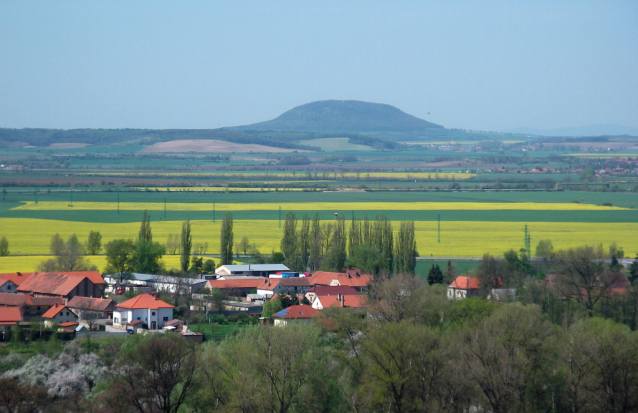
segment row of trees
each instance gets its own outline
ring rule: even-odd
[[[331,271],[340,271],[346,266],[359,268],[370,274],[391,274],[394,270],[398,273],[414,274],[417,256],[414,221],[403,221],[395,240],[391,222],[384,215],[378,216],[371,222],[367,216],[362,220],[358,220],[353,216],[350,226],[346,228],[345,217],[336,215],[334,221],[321,223],[316,213],[312,222],[305,213],[300,223],[293,212],[288,212],[286,216],[281,243],[281,250],[285,259],[284,263],[294,271],[318,270]]]
[[[367,312],[338,308],[325,309],[314,324],[292,324],[285,327],[251,326],[219,343],[209,342],[196,347],[177,334],[136,336],[95,350],[95,355],[70,354],[56,359],[66,367],[64,377],[48,367],[55,364],[42,354],[33,362],[0,359],[0,365],[14,363],[3,377],[0,404],[11,412],[29,403],[47,411],[144,412],[195,412],[216,411],[285,412],[302,411],[342,412],[463,412],[467,411],[518,412],[625,412],[638,410],[638,333],[612,321],[599,318],[567,318],[557,325],[536,305],[513,303],[499,305],[479,299],[447,301],[443,286],[426,286],[413,276],[398,275],[391,278],[378,277],[369,289]]]

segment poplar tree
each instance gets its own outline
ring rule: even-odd
[[[295,270],[297,266],[296,263],[297,259],[296,255],[297,251],[296,226],[296,221],[295,214],[291,212],[286,213],[282,239],[280,244],[280,248],[285,258],[284,264],[291,269]]]
[[[192,246],[192,240],[190,220],[188,219],[182,224],[181,243],[181,253],[180,262],[182,271],[187,272],[189,267],[190,261],[190,257]]]
[[[313,272],[319,269],[322,255],[322,233],[318,213],[316,213],[313,219],[311,228],[310,237],[311,241],[310,250],[310,267]]]
[[[362,236],[362,226],[360,221],[357,221],[353,214],[351,225],[349,231],[348,256],[353,256],[355,251],[357,247],[363,243]]]
[[[416,257],[418,254],[416,250],[416,246],[414,221],[402,221],[400,227],[396,244],[395,253],[397,273],[414,275],[416,266]],[[442,282],[444,276],[437,265],[441,280],[438,283]]]
[[[223,220],[221,228],[220,249],[220,265],[232,264],[233,254],[233,220],[232,213],[227,212]]]
[[[150,217],[148,214],[146,209],[143,212],[140,229],[138,237],[138,241],[148,241],[146,242],[152,241],[152,234],[150,224]]]
[[[310,238],[310,220],[308,216],[304,214],[302,219],[301,228],[299,229],[298,240],[299,265],[299,271],[306,271],[308,264],[309,260],[311,239]]]

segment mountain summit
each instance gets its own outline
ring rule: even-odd
[[[233,129],[248,130],[279,130],[305,132],[362,132],[366,133],[385,132],[397,132],[401,133],[420,132],[443,127],[408,114],[390,105],[349,100],[328,100],[308,103],[294,108],[272,120],[238,127]]]

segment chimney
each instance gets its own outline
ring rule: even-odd
[[[342,308],[345,307],[345,296],[342,295],[341,298],[341,306]]]

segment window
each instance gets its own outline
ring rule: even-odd
[[[155,316],[155,312],[152,312],[152,316]]]
[[[67,310],[66,315],[69,316],[69,312]]]
[[[168,321],[168,317],[163,317],[163,321],[165,322]]]
[[[139,317],[137,317],[137,320],[141,320],[141,318]]]

